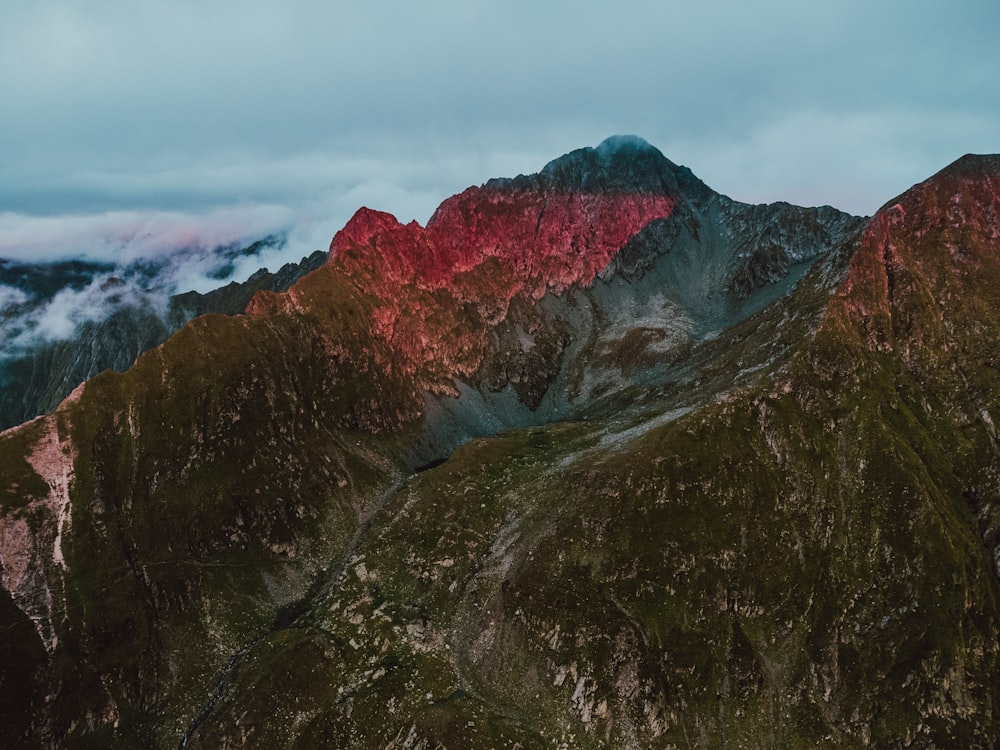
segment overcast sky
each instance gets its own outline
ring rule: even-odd
[[[966,152],[1000,152],[1000,4],[995,0],[810,2],[806,0],[550,2],[287,0],[281,3],[252,0],[4,0],[0,6],[0,257],[54,257],[75,253],[168,252],[175,243],[222,241],[296,225],[298,241],[289,252],[326,247],[330,237],[361,204],[424,223],[439,202],[472,183],[537,170],[554,157],[617,133],[637,133],[718,190],[740,200],[830,204],[863,215]]]

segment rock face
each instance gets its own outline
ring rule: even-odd
[[[77,390],[53,414],[0,434],[0,706],[4,744],[29,747],[282,747],[381,748],[840,746],[991,747],[1000,735],[1000,525],[997,436],[1000,396],[994,341],[1000,328],[1000,164],[996,157],[966,157],[864,220],[829,209],[742,205],[716,193],[638,138],[616,138],[555,160],[536,175],[491,181],[445,201],[425,228],[364,208],[334,237],[328,262],[283,293],[258,292],[243,315],[198,317],[123,374],[104,373]]]

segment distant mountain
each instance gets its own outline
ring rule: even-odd
[[[38,340],[12,351],[0,351],[0,430],[17,425],[38,415],[50,412],[79,384],[106,369],[126,370],[139,354],[160,344],[192,318],[210,312],[233,314],[242,312],[254,293],[263,289],[283,291],[301,276],[325,263],[326,253],[317,252],[295,264],[286,264],[274,274],[263,268],[244,282],[234,282],[207,293],[187,292],[167,297],[155,290],[136,299],[109,304],[108,315],[81,323],[70,337],[54,340]],[[113,265],[80,261],[32,264],[0,260],[0,285],[24,292],[23,302],[0,310],[0,320],[9,327],[17,327],[19,319],[30,318],[62,290],[82,290],[99,277],[116,271]],[[222,254],[218,273],[223,279],[232,272],[231,259],[238,254],[257,254],[260,242],[244,248],[233,248]],[[128,270],[155,282],[158,268],[133,268]],[[117,280],[112,279],[106,295],[112,299]]]
[[[1000,157],[965,157],[864,220],[827,208],[745,205],[718,194],[638,138],[618,137],[554,160],[536,175],[492,181],[444,201],[425,228],[364,208],[333,238],[328,262],[283,292],[257,292],[242,315],[197,317],[123,373],[105,372],[78,388],[53,412],[0,435],[0,731],[7,744],[26,747],[597,748],[849,746],[992,747],[1000,736],[1000,462],[995,424],[1000,412],[996,341],[1000,332]]]
[[[47,298],[66,288],[78,289],[84,287],[100,272],[111,272],[114,268],[113,264],[80,260],[69,260],[46,263],[30,263],[0,258],[0,286],[16,289],[24,293],[26,298]]]

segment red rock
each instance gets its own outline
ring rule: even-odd
[[[334,238],[330,246],[331,262],[339,262],[348,273],[377,268],[388,282],[415,283],[427,289],[451,285],[457,275],[469,271],[490,258],[496,258],[502,267],[512,272],[512,280],[517,289],[529,288],[537,297],[549,290],[561,292],[573,284],[588,284],[623,245],[652,219],[669,217],[676,202],[668,196],[639,194],[597,195],[578,193],[551,194],[472,188],[442,203],[424,229],[414,222],[403,226],[390,215],[362,208]]]
[[[423,387],[440,390],[455,376],[473,372],[481,360],[487,327],[505,318],[511,299],[520,294],[538,299],[548,292],[562,293],[574,284],[588,285],[622,247],[650,221],[671,216],[676,200],[670,196],[641,193],[594,194],[578,192],[550,192],[474,186],[442,203],[425,228],[414,222],[404,225],[389,214],[362,207],[331,241],[329,272],[345,274],[379,300],[370,314],[369,333],[388,344],[394,366],[412,374],[424,369]],[[257,313],[276,308],[276,301],[260,298],[248,312]],[[472,304],[482,322],[475,326],[461,307]]]
[[[865,229],[856,252],[851,255],[847,274],[829,305],[828,317],[844,316],[865,336],[867,346],[878,351],[901,350],[906,358],[941,347],[952,331],[967,328],[970,322],[980,321],[989,311],[964,308],[964,300],[988,299],[994,294],[1000,268],[1000,158],[967,156],[958,160],[924,182],[918,184],[881,209]],[[940,307],[947,302],[952,319],[945,320]]]

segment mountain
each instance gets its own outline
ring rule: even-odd
[[[965,157],[863,220],[831,209],[744,205],[716,193],[640,139],[619,137],[559,158],[534,175],[491,181],[445,201],[424,228],[363,208],[332,240],[329,261],[282,293],[259,291],[242,316],[199,316],[124,373],[105,372],[75,390],[55,412],[0,434],[0,707],[5,744],[30,747],[280,747],[381,748],[841,746],[991,747],[1000,735],[1000,546],[997,335],[1000,325],[1000,157]]]
[[[244,282],[233,282],[207,293],[187,292],[167,297],[164,305],[163,294],[155,291],[147,292],[138,299],[121,299],[128,290],[123,280],[111,277],[103,290],[109,312],[105,317],[81,323],[69,338],[51,341],[37,341],[25,349],[5,353],[0,345],[0,430],[12,427],[38,415],[50,412],[79,384],[106,369],[123,370],[128,368],[139,354],[160,344],[192,318],[208,312],[235,314],[242,312],[255,292],[264,289],[281,291],[325,261],[326,254],[318,251],[296,264],[287,264],[274,273],[262,268]],[[93,283],[99,275],[115,272],[114,265],[73,261],[65,261],[48,264],[27,264],[0,260],[0,287],[7,285],[23,292],[27,301],[0,311],[0,319],[16,333],[20,319],[37,318],[44,304],[64,289],[79,290]],[[279,242],[276,237],[233,252],[255,254],[266,241],[269,246]],[[150,269],[149,280],[155,281],[156,269]]]

